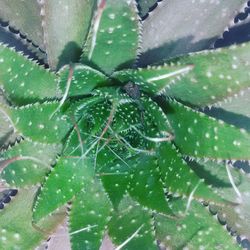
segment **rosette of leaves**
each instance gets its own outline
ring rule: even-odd
[[[32,249],[54,232],[57,226],[67,217],[68,234],[72,249],[99,249],[105,234],[109,237],[117,249],[155,249],[167,247],[174,249],[240,249],[235,236],[249,238],[249,178],[231,166],[234,160],[250,160],[250,135],[247,131],[206,115],[201,108],[215,104],[249,87],[250,43],[219,50],[207,51],[179,56],[156,65],[138,68],[140,52],[152,47],[144,45],[141,50],[141,39],[148,35],[151,26],[153,35],[155,24],[143,22],[143,31],[136,4],[133,0],[64,1],[41,1],[39,5],[33,1],[13,1],[13,5],[8,1],[1,1],[1,14],[10,26],[19,28],[22,39],[30,37],[35,41],[32,50],[41,55],[45,49],[50,71],[4,44],[0,44],[0,84],[3,94],[0,105],[1,125],[1,185],[3,189],[13,188],[1,193],[0,234],[0,249]],[[213,42],[214,35],[222,31],[221,27],[213,33],[208,30],[208,39],[191,48],[182,49],[186,52],[203,49]],[[244,1],[237,5],[234,1],[220,1],[218,13],[226,3],[229,8],[222,23],[231,17]],[[141,10],[150,9],[153,1],[139,1]],[[206,205],[218,217],[219,221],[230,229],[230,233],[225,230],[206,208]],[[170,8],[179,8],[178,1],[167,1]],[[210,4],[205,12],[214,12],[214,5]],[[178,56],[180,47],[177,43],[174,50]],[[200,8],[204,2],[200,1],[195,8]],[[52,236],[67,238],[65,234]],[[41,50],[34,48],[35,43]]]

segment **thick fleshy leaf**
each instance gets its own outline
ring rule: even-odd
[[[112,154],[112,152],[108,152],[109,154],[105,152],[102,158],[100,160],[100,154],[98,157],[99,161],[102,161],[99,163],[101,166],[101,162],[105,162],[103,157],[107,158],[109,162],[109,164],[105,163],[103,167],[102,165],[99,172],[99,174],[101,177],[102,182],[105,189],[115,209],[117,209],[119,204],[126,192],[128,188],[129,181],[130,167],[130,162],[127,161],[127,159],[118,160],[116,155]]]
[[[57,225],[62,221],[66,214],[65,210],[62,210],[53,217],[47,217],[43,222],[38,224],[35,226],[32,225],[32,207],[35,196],[37,191],[37,187],[32,187],[28,189],[23,189],[19,190],[17,195],[13,199],[10,203],[7,208],[0,212],[0,229],[1,233],[0,242],[1,249],[23,249],[32,250],[38,245],[41,240],[47,239],[49,233],[54,230]]]
[[[93,249],[99,249],[100,246],[105,233],[105,229],[106,225],[110,218],[110,215],[112,211],[112,207],[102,186],[100,182],[97,180],[89,183],[87,188],[82,190],[76,197],[72,205],[69,217],[70,223],[70,227],[71,241],[72,250]]]
[[[226,159],[250,159],[250,136],[246,131],[235,128],[237,127],[232,126],[208,116],[203,113],[195,111],[175,101],[168,101],[165,108],[168,118],[173,129],[175,138],[174,141],[182,153],[189,156],[193,156],[197,158]]]
[[[192,65],[171,66],[166,64],[162,66],[155,66],[146,68],[132,69],[124,70],[115,72],[112,76],[113,78],[117,79],[123,83],[133,82],[139,86],[144,91],[154,95],[159,95],[163,93],[167,92],[171,85],[180,80],[180,78],[189,72],[193,69]]]
[[[199,171],[200,177],[204,178],[212,185],[214,190],[224,198],[238,205],[230,206],[218,207],[214,205],[209,207],[213,213],[217,213],[218,220],[222,222],[222,224],[226,224],[230,231],[234,233],[250,240],[250,227],[249,222],[250,216],[249,212],[250,206],[249,192],[250,188],[250,178],[249,174],[242,172],[238,168],[233,168],[229,165],[215,163],[210,161],[206,162],[200,160],[198,164],[194,164],[193,169]]]
[[[44,26],[43,24],[46,51],[48,55],[48,60],[49,64],[52,69],[58,69],[62,66],[71,62],[76,62],[79,60],[81,53],[81,49],[83,45],[87,35],[89,28],[93,12],[96,5],[96,0],[88,1],[90,0],[63,0],[59,1],[55,0],[48,1],[42,1],[42,10],[41,12],[43,19]]]
[[[145,206],[158,212],[168,214],[172,214],[172,212],[168,205],[165,195],[162,183],[160,179],[161,178],[159,169],[157,165],[157,159],[153,157],[140,157],[137,162],[134,163],[135,165],[133,173],[130,180],[129,187],[128,191],[132,198],[136,199],[142,206]]]
[[[21,105],[46,99],[58,98],[57,83],[56,76],[30,60],[26,58],[21,54],[16,52],[12,49],[8,48],[4,45],[0,45],[0,87],[4,89],[4,93],[10,100],[16,104],[21,104]]]
[[[97,67],[104,72],[108,74],[112,73],[116,69],[123,67],[128,67],[133,65],[137,56],[137,51],[139,40],[140,26],[137,14],[136,4],[134,0],[130,1],[122,0],[118,1],[114,0],[100,0],[98,8],[92,25],[92,29],[86,43],[82,60],[83,63],[88,63]]]
[[[73,198],[84,186],[87,181],[88,183],[91,176],[89,166],[89,162],[86,160],[82,160],[78,158],[61,158],[56,165],[52,170],[46,181],[42,187],[40,193],[37,198],[34,208],[33,215],[34,220],[38,221],[55,210],[63,205]]]
[[[228,249],[230,250],[241,249],[237,244],[233,237],[229,235],[221,225],[215,220],[212,217],[206,209],[202,205],[195,201],[192,202],[189,211],[185,215],[185,205],[187,202],[187,200],[178,199],[171,202],[172,208],[179,216],[179,218],[175,220],[159,215],[155,215],[155,226],[156,238],[160,241],[162,246],[169,247],[172,249]]]
[[[55,143],[59,142],[64,138],[71,127],[72,127],[70,119],[66,116],[61,114],[60,111],[55,112],[59,104],[55,102],[53,103],[45,103],[41,104],[37,103],[33,105],[29,105],[18,108],[13,108],[5,106],[0,105],[0,110],[10,122],[15,131],[17,131],[25,137],[30,139],[34,141],[45,143]]]
[[[50,167],[55,161],[56,156],[60,153],[61,149],[61,145],[51,144],[46,144],[36,143],[26,140],[24,140],[14,146],[6,151],[0,154],[1,159],[5,159],[0,162],[0,168],[4,166],[4,168],[0,176],[3,179],[12,186],[16,186],[21,187],[29,185],[33,185],[41,182],[44,178],[45,174],[49,171]]]
[[[147,16],[148,12],[158,5],[157,4],[158,0],[137,0],[139,12],[141,17],[143,17]]]
[[[250,43],[242,44],[243,45],[234,46],[224,49],[220,49],[192,54],[176,59],[180,65],[194,65],[194,69],[184,76],[180,81],[175,84],[171,85],[166,94],[169,96],[179,99],[188,103],[202,107],[216,103],[224,99],[228,99],[238,93],[245,90],[250,87],[249,79],[250,75],[249,70],[250,57],[249,55]]]
[[[109,84],[108,78],[105,75],[98,71],[88,66],[79,64],[78,64],[70,66],[66,66],[60,70],[59,74],[60,76],[59,84],[61,91],[66,94],[65,95],[70,97],[74,96],[78,96],[90,94],[93,89],[97,87],[102,87]]]
[[[161,143],[159,150],[159,161],[160,171],[161,177],[163,181],[163,185],[167,188],[169,192],[175,196],[177,195],[184,196],[191,196],[195,199],[200,199],[204,201],[212,201],[223,204],[222,199],[211,190],[204,182],[204,180],[199,178],[181,157],[181,154],[177,152],[175,146],[168,143]]]
[[[162,59],[171,58],[178,55],[210,48],[211,46],[222,33],[226,27],[233,23],[233,20],[237,13],[241,11],[248,1],[242,0],[237,1],[233,0],[211,1],[202,1],[168,0],[160,4],[143,23],[142,49],[143,53],[142,57],[140,59],[140,64],[145,65],[160,61]]]
[[[40,15],[40,7],[38,1],[30,0],[21,1],[19,0],[11,0],[13,1],[5,0],[1,0],[0,5],[0,16],[3,21],[9,22],[10,26],[16,29],[16,30],[20,30],[21,33],[26,36],[34,42],[37,45],[44,49],[43,38],[42,19]]]
[[[153,234],[152,216],[149,211],[144,209],[137,204],[129,198],[125,197],[119,206],[119,211],[114,213],[108,226],[109,230],[108,232],[113,242],[118,246],[123,246],[122,249],[127,250],[143,249],[144,250],[154,250],[158,249],[156,245]]]

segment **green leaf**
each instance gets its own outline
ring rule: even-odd
[[[154,123],[157,127],[159,132],[166,135],[168,133],[172,133],[172,129],[169,122],[167,117],[160,106],[150,98],[146,97],[148,96],[143,96],[140,100],[145,111],[144,111],[146,115],[147,119],[149,119],[151,123]]]
[[[101,178],[104,187],[112,203],[114,208],[117,209],[128,188],[130,171],[131,171],[130,166],[132,162],[127,159],[118,159],[116,155],[111,151],[103,150],[103,152],[100,152],[97,157],[97,163],[99,164],[100,168],[98,172]]]
[[[146,16],[152,7],[156,6],[158,1],[156,0],[137,0],[139,12],[141,17],[142,17]]]
[[[92,24],[92,29],[86,43],[82,60],[83,63],[88,63],[97,67],[104,72],[108,74],[112,73],[116,69],[123,67],[128,67],[134,64],[137,54],[137,49],[139,41],[140,25],[138,19],[136,5],[134,0],[130,1],[122,0],[118,2],[115,0],[101,0],[96,13],[96,16]]]
[[[108,78],[100,72],[88,66],[79,64],[76,64],[71,67],[70,66],[66,66],[61,69],[59,73],[60,77],[59,85],[62,92],[66,95],[70,97],[74,96],[78,96],[90,94],[93,89],[97,87],[102,87],[108,84]]]
[[[40,241],[47,239],[49,233],[54,230],[57,225],[62,221],[66,214],[64,210],[60,210],[56,215],[52,217],[48,217],[41,223],[34,226],[32,224],[32,207],[35,196],[37,191],[37,187],[31,187],[28,189],[23,189],[19,190],[17,195],[11,199],[13,199],[8,206],[8,207],[0,212],[0,229],[1,233],[0,242],[1,249],[23,249],[32,250],[38,245]]]
[[[208,116],[203,113],[195,111],[175,101],[168,101],[165,107],[165,111],[172,127],[174,131],[174,141],[182,153],[189,156],[214,159],[250,159],[249,149],[250,145],[250,136],[246,131],[238,129],[233,126]]]
[[[188,200],[176,199],[171,202],[172,208],[179,216],[179,218],[174,220],[160,215],[156,215],[155,218],[156,238],[160,241],[162,246],[168,247],[172,249],[184,249],[185,247],[189,249],[231,249],[229,250],[241,249],[237,244],[233,237],[229,235],[221,225],[215,220],[213,218],[203,206],[197,202],[193,201],[189,210],[187,214],[184,213],[185,209],[185,204]]]
[[[172,212],[168,205],[162,183],[160,179],[161,178],[159,169],[157,165],[157,159],[153,157],[140,157],[137,162],[133,163],[135,167],[130,180],[129,187],[128,191],[132,198],[136,199],[142,206],[145,206],[158,212],[168,214],[172,214]]]
[[[160,169],[161,177],[163,181],[163,185],[167,187],[168,191],[175,196],[177,195],[184,196],[189,196],[192,194],[193,199],[199,199],[207,201],[214,201],[218,203],[222,203],[222,199],[217,195],[204,183],[204,179],[200,179],[192,170],[188,165],[182,158],[180,153],[179,153],[174,145],[169,143],[162,143],[159,147],[159,165]]]
[[[0,5],[0,13],[1,19],[9,23],[9,25],[19,31],[30,39],[32,40],[32,42],[44,49],[43,37],[42,20],[40,13],[40,7],[37,1],[31,0],[19,1],[21,0],[11,0],[13,1],[5,0],[1,0]]]
[[[21,134],[25,137],[29,138],[34,141],[45,143],[56,143],[61,141],[66,135],[69,130],[72,126],[70,121],[67,116],[63,115],[59,112],[55,112],[59,104],[56,102],[52,103],[45,103],[41,104],[37,103],[33,105],[29,105],[18,108],[12,108],[5,106],[0,105],[0,110],[11,123],[15,130]]]
[[[57,81],[56,76],[30,60],[26,58],[21,54],[16,52],[12,49],[8,48],[4,45],[0,45],[0,87],[4,88],[4,93],[10,100],[16,104],[21,105],[42,100],[58,98],[57,85]]]
[[[210,48],[217,39],[217,38],[221,36],[225,29],[232,25],[235,15],[245,8],[248,0],[241,0],[237,1],[233,0],[211,1],[195,1],[191,2],[183,0],[178,1],[172,0],[167,0],[169,1],[162,2],[148,17],[143,23],[142,46],[142,50],[143,54],[140,58],[140,65],[146,65],[151,64],[167,58],[172,58],[179,55],[186,54],[190,52],[199,51]]]
[[[11,148],[4,152],[0,153],[0,157],[4,159],[0,164],[0,166],[3,166],[4,168],[0,176],[3,179],[12,186],[16,186],[21,187],[29,185],[34,185],[41,182],[44,178],[45,174],[49,171],[51,165],[55,163],[55,159],[57,155],[61,150],[61,145],[51,144],[46,144],[36,143],[26,140],[25,140],[15,145]]]
[[[72,205],[70,212],[70,229],[72,250],[93,249],[99,249],[103,239],[106,225],[110,218],[110,215],[112,211],[112,207],[100,182],[97,180],[89,183],[88,187],[80,192],[76,197]]]
[[[88,97],[83,97],[79,100],[73,101],[75,100],[70,100],[65,103],[67,105],[71,105],[65,110],[65,114],[69,116],[70,117],[74,117],[76,122],[82,118],[83,114],[85,114],[89,107],[90,107],[104,100],[98,96],[86,96]]]
[[[44,34],[46,46],[46,51],[48,55],[48,60],[49,64],[52,69],[58,69],[62,66],[71,62],[76,62],[79,60],[81,53],[81,49],[84,44],[89,28],[93,12],[96,5],[96,0],[88,1],[90,0],[64,0],[60,1],[54,0],[44,1],[42,5],[43,22],[45,23],[44,27]]]
[[[177,62],[181,65],[194,65],[193,70],[189,72],[189,74],[184,75],[181,80],[176,83],[171,85],[167,92],[167,95],[197,106],[202,107],[216,103],[232,97],[240,92],[245,90],[250,87],[249,78],[250,74],[248,73],[249,69],[248,63],[250,59],[249,55],[250,43],[231,47],[224,49],[220,49],[192,54],[177,59],[171,62]],[[195,94],[195,98],[193,98]]]
[[[192,70],[194,66],[190,65],[172,66],[166,64],[162,66],[152,66],[146,68],[132,69],[124,70],[115,72],[112,76],[113,78],[117,79],[123,83],[127,83],[131,81],[139,86],[144,91],[151,94],[155,95],[159,95],[163,93],[169,89],[171,85],[180,80],[180,78]]]
[[[86,182],[89,182],[90,174],[89,163],[86,159],[82,160],[78,158],[61,158],[53,169],[42,187],[35,204],[33,214],[34,221],[38,221],[66,203],[76,195],[84,186]]]
[[[152,220],[150,212],[146,210],[141,207],[136,203],[129,198],[124,198],[119,206],[119,211],[114,213],[108,226],[109,230],[108,233],[114,243],[118,246],[123,245],[122,250],[133,250],[137,249],[150,250],[154,250],[158,249],[154,240]]]

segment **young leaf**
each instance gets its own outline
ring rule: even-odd
[[[10,100],[16,104],[21,105],[29,103],[49,99],[56,98],[60,95],[57,91],[57,81],[56,76],[30,60],[26,58],[21,54],[17,53],[13,50],[5,46],[0,44],[0,87],[4,88],[4,93]]]
[[[46,181],[42,187],[35,204],[33,214],[34,221],[38,221],[66,203],[71,199],[84,187],[91,177],[88,160],[82,160],[78,158],[61,158],[56,165],[52,170]]]
[[[233,126],[208,116],[203,113],[195,111],[194,110],[175,101],[170,101],[166,102],[165,111],[172,127],[174,131],[174,141],[182,153],[189,156],[216,159],[249,159],[250,136],[248,133]]]
[[[168,88],[182,77],[193,69],[193,65],[186,65],[176,66],[164,65],[162,66],[156,66],[144,68],[136,69],[131,69],[119,71],[115,72],[112,76],[113,78],[117,79],[123,83],[127,83],[131,81],[139,86],[144,91],[151,94],[155,95],[159,95],[165,92]]]
[[[96,70],[91,68],[91,67],[79,64],[77,64],[70,66],[66,66],[61,69],[59,73],[60,78],[59,83],[60,88],[62,92],[63,93],[67,96],[71,97],[74,96],[78,96],[90,94],[93,89],[97,87],[102,87],[108,84],[108,78],[100,72]]]
[[[122,0],[118,1],[114,0],[101,0],[97,9],[90,34],[86,43],[82,60],[83,64],[87,62],[92,65],[96,66],[105,73],[110,74],[116,69],[133,65],[137,55],[137,49],[139,41],[140,26],[137,15],[136,5],[134,0],[130,1]]]
[[[170,0],[161,2],[159,7],[155,9],[143,23],[142,48],[143,54],[140,59],[140,64],[146,65],[154,63],[167,58],[172,58],[179,55],[210,48],[211,46],[216,40],[233,21],[234,17],[246,6],[247,0],[241,0],[237,1],[233,0],[211,1],[199,1]]]
[[[34,43],[44,50],[43,37],[42,20],[40,14],[40,7],[38,1],[30,0],[21,1],[19,0],[11,0],[13,1],[5,0],[1,0],[0,5],[0,15],[2,20],[9,22],[10,26],[18,30],[24,35],[28,37]]]
[[[150,212],[146,210],[141,207],[136,203],[129,198],[125,197],[119,206],[119,211],[114,213],[108,227],[109,228],[108,233],[112,240],[116,245],[124,250],[133,250],[137,249],[150,250],[157,250],[156,242],[155,242],[153,234],[152,221]]]
[[[249,69],[250,56],[248,52],[250,48],[250,43],[237,46],[232,46],[228,48],[201,52],[192,54],[176,59],[180,65],[195,65],[192,71],[182,77],[182,79],[175,84],[172,84],[166,93],[167,95],[194,105],[201,107],[207,106],[231,97],[240,92],[245,90],[250,87],[249,79],[250,73],[248,73]],[[195,94],[195,98],[193,98]]]
[[[151,99],[146,96],[145,96],[141,98],[141,102],[144,109],[147,117],[150,121],[150,122],[155,124],[157,127],[159,132],[163,133],[164,134],[168,133],[172,133],[172,129],[166,115],[163,111],[159,105],[158,105]]]
[[[62,210],[53,217],[48,217],[41,223],[35,226],[32,223],[32,207],[35,196],[37,191],[37,187],[31,187],[28,189],[23,189],[19,190],[17,194],[13,199],[8,206],[8,208],[1,211],[0,216],[0,229],[1,233],[0,242],[1,249],[23,249],[32,250],[38,245],[41,240],[46,240],[50,232],[54,230],[57,225],[63,220],[66,214],[64,210]]]
[[[26,138],[29,138],[34,141],[45,143],[56,143],[61,141],[65,136],[71,127],[72,127],[71,122],[67,116],[63,115],[59,112],[55,112],[59,104],[60,103],[55,102],[53,103],[45,103],[41,104],[37,103],[33,105],[29,105],[18,108],[14,108],[0,105],[0,110],[10,122],[15,131],[17,131],[21,134]]]
[[[163,181],[163,185],[167,188],[170,193],[174,195],[189,196],[193,195],[194,199],[201,199],[207,201],[213,201],[217,202],[222,203],[222,199],[217,195],[205,184],[204,185],[204,180],[200,179],[192,170],[185,161],[181,158],[181,154],[177,150],[174,145],[172,145],[169,143],[162,143],[159,147],[159,164],[161,177]]]
[[[160,242],[162,246],[170,247],[172,249],[186,249],[184,248],[193,249],[224,249],[224,245],[230,250],[241,249],[237,244],[235,240],[225,230],[217,221],[212,218],[208,211],[206,211],[202,205],[195,201],[192,202],[189,210],[187,214],[185,214],[185,204],[187,200],[176,199],[176,200],[171,201],[172,209],[179,215],[179,219],[173,219],[165,217],[161,215],[155,215],[155,229],[156,237]]]
[[[89,183],[87,188],[82,190],[76,197],[72,205],[70,212],[70,230],[72,250],[91,249],[99,249],[105,232],[105,227],[110,217],[112,211],[112,207],[102,186],[100,182],[97,180]]]
[[[55,0],[51,0],[49,1],[43,1],[42,6],[42,11],[44,26],[44,32],[46,51],[48,55],[48,60],[49,64],[52,69],[58,69],[62,66],[71,62],[76,62],[79,60],[81,53],[81,49],[83,45],[87,35],[89,29],[90,23],[92,17],[93,11],[96,5],[96,0],[89,1],[87,0],[63,0],[59,1]]]
[[[60,153],[61,149],[61,145],[51,144],[47,144],[35,143],[31,141],[25,140],[14,146],[6,151],[0,153],[0,157],[5,160],[0,162],[0,168],[4,166],[4,168],[0,176],[3,179],[8,183],[13,186],[24,187],[22,186],[33,185],[39,183],[44,179],[45,174],[49,171],[50,167],[55,161],[56,156]]]

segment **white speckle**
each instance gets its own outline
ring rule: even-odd
[[[206,133],[205,136],[206,138],[210,138],[210,134],[208,133]]]
[[[212,77],[212,73],[210,71],[206,73],[207,77],[210,78]]]
[[[234,142],[233,140],[233,145],[238,146],[242,145],[241,144],[240,142],[235,140]]]
[[[43,124],[39,124],[39,128],[42,129],[44,129],[44,125]]]
[[[114,18],[115,20],[115,14],[113,13],[111,13],[107,16],[109,16],[109,18],[113,20]]]
[[[111,27],[108,29],[108,33],[111,33],[109,34],[113,33],[114,29],[115,28]]]
[[[16,233],[15,232],[14,237],[15,239],[19,240],[20,238],[20,234]]]

